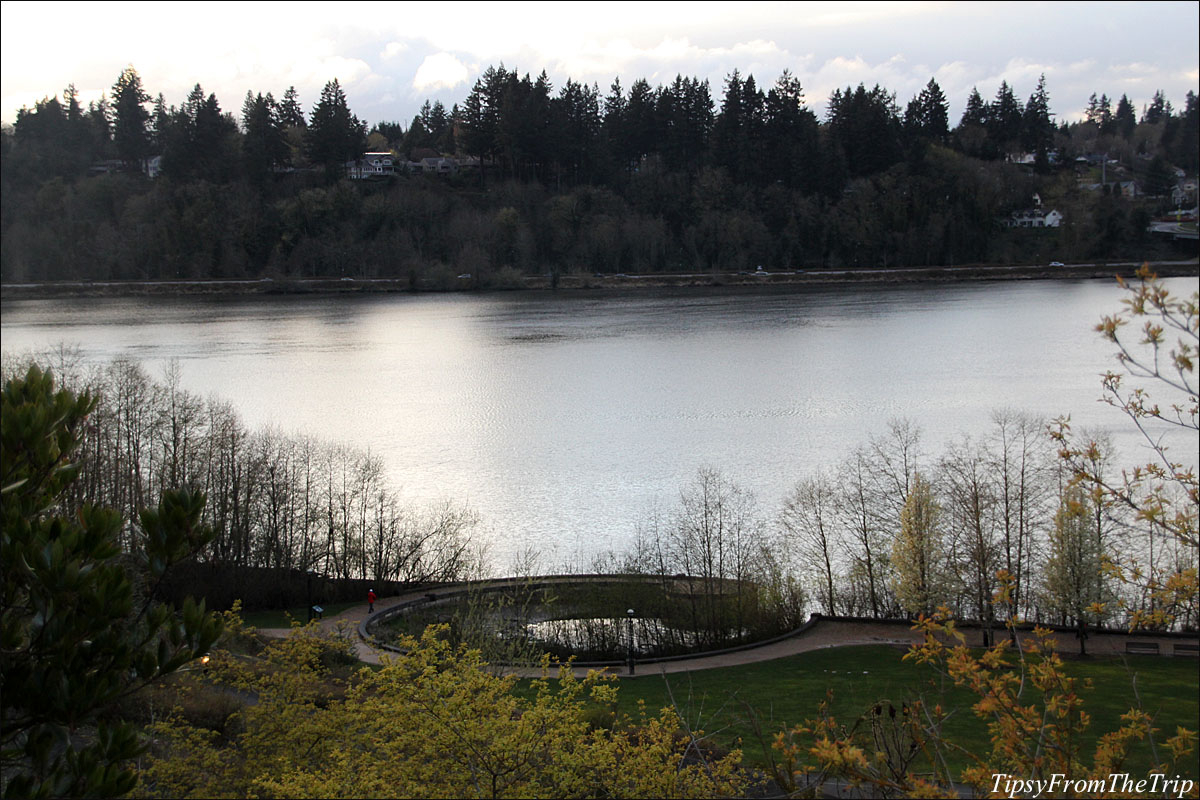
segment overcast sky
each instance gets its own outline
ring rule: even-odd
[[[127,63],[137,68],[147,92],[179,105],[195,83],[216,94],[223,108],[238,115],[247,89],[279,96],[293,84],[308,112],[325,82],[338,77],[354,112],[369,123],[385,120],[407,124],[425,99],[439,99],[448,107],[464,98],[481,72],[494,63],[536,75],[545,68],[557,91],[567,78],[598,84],[603,94],[618,75],[625,89],[640,76],[657,86],[681,74],[709,79],[718,107],[725,76],[735,68],[768,88],[785,68],[801,79],[809,105],[821,115],[833,89],[862,82],[894,91],[901,108],[934,76],[949,98],[951,123],[956,125],[973,85],[989,101],[1006,79],[1023,101],[1030,95],[1040,74],[1045,73],[1053,112],[1068,120],[1078,119],[1091,93],[1127,94],[1139,111],[1158,88],[1178,108],[1200,84],[1200,4],[1191,1],[1159,3],[735,3],[731,2],[613,3],[236,3],[2,2],[0,114],[10,124],[19,108],[74,83],[85,103],[108,91]]]

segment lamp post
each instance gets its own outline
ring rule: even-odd
[[[628,627],[628,672],[631,677],[635,674],[634,641],[633,625],[635,613],[633,608],[627,609]]]
[[[306,570],[306,595],[307,617],[307,621],[311,622],[313,618],[312,585],[311,587],[312,571],[310,570]]]

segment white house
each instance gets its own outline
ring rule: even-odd
[[[377,176],[391,175],[395,173],[393,158],[391,152],[369,152],[364,154],[358,159],[346,162],[345,166],[347,176],[352,179],[364,179]]]
[[[1059,227],[1063,218],[1061,213],[1053,209],[1045,213],[1039,208],[1015,211],[1003,222],[1007,227],[1036,228],[1050,227],[1055,228]]]
[[[1197,196],[1197,178],[1179,180],[1172,191],[1172,198],[1176,207],[1180,207],[1189,202],[1194,202]]]

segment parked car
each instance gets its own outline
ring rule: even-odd
[[[1065,267],[1065,263],[1058,261],[1053,261],[1048,265],[1051,267]]]

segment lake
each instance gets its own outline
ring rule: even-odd
[[[540,568],[583,567],[597,551],[624,548],[655,509],[670,511],[683,484],[708,465],[757,495],[764,512],[772,513],[794,482],[821,466],[832,466],[894,418],[906,417],[921,427],[931,455],[950,437],[986,432],[992,410],[1007,407],[1050,417],[1070,413],[1074,423],[1112,432],[1126,462],[1146,457],[1121,414],[1099,402],[1101,373],[1115,366],[1114,349],[1091,330],[1102,315],[1118,310],[1121,292],[1111,281],[1013,281],[952,284],[798,287],[781,290],[649,290],[623,293],[549,292],[425,295],[155,297],[3,301],[0,325],[6,354],[78,343],[86,360],[137,359],[156,375],[170,359],[179,359],[186,388],[232,401],[251,428],[266,425],[354,445],[380,455],[404,496],[419,503],[446,498],[467,503],[478,512],[497,564],[530,546],[541,553]],[[1197,279],[1173,279],[1167,283],[1179,295],[1196,290]]]

